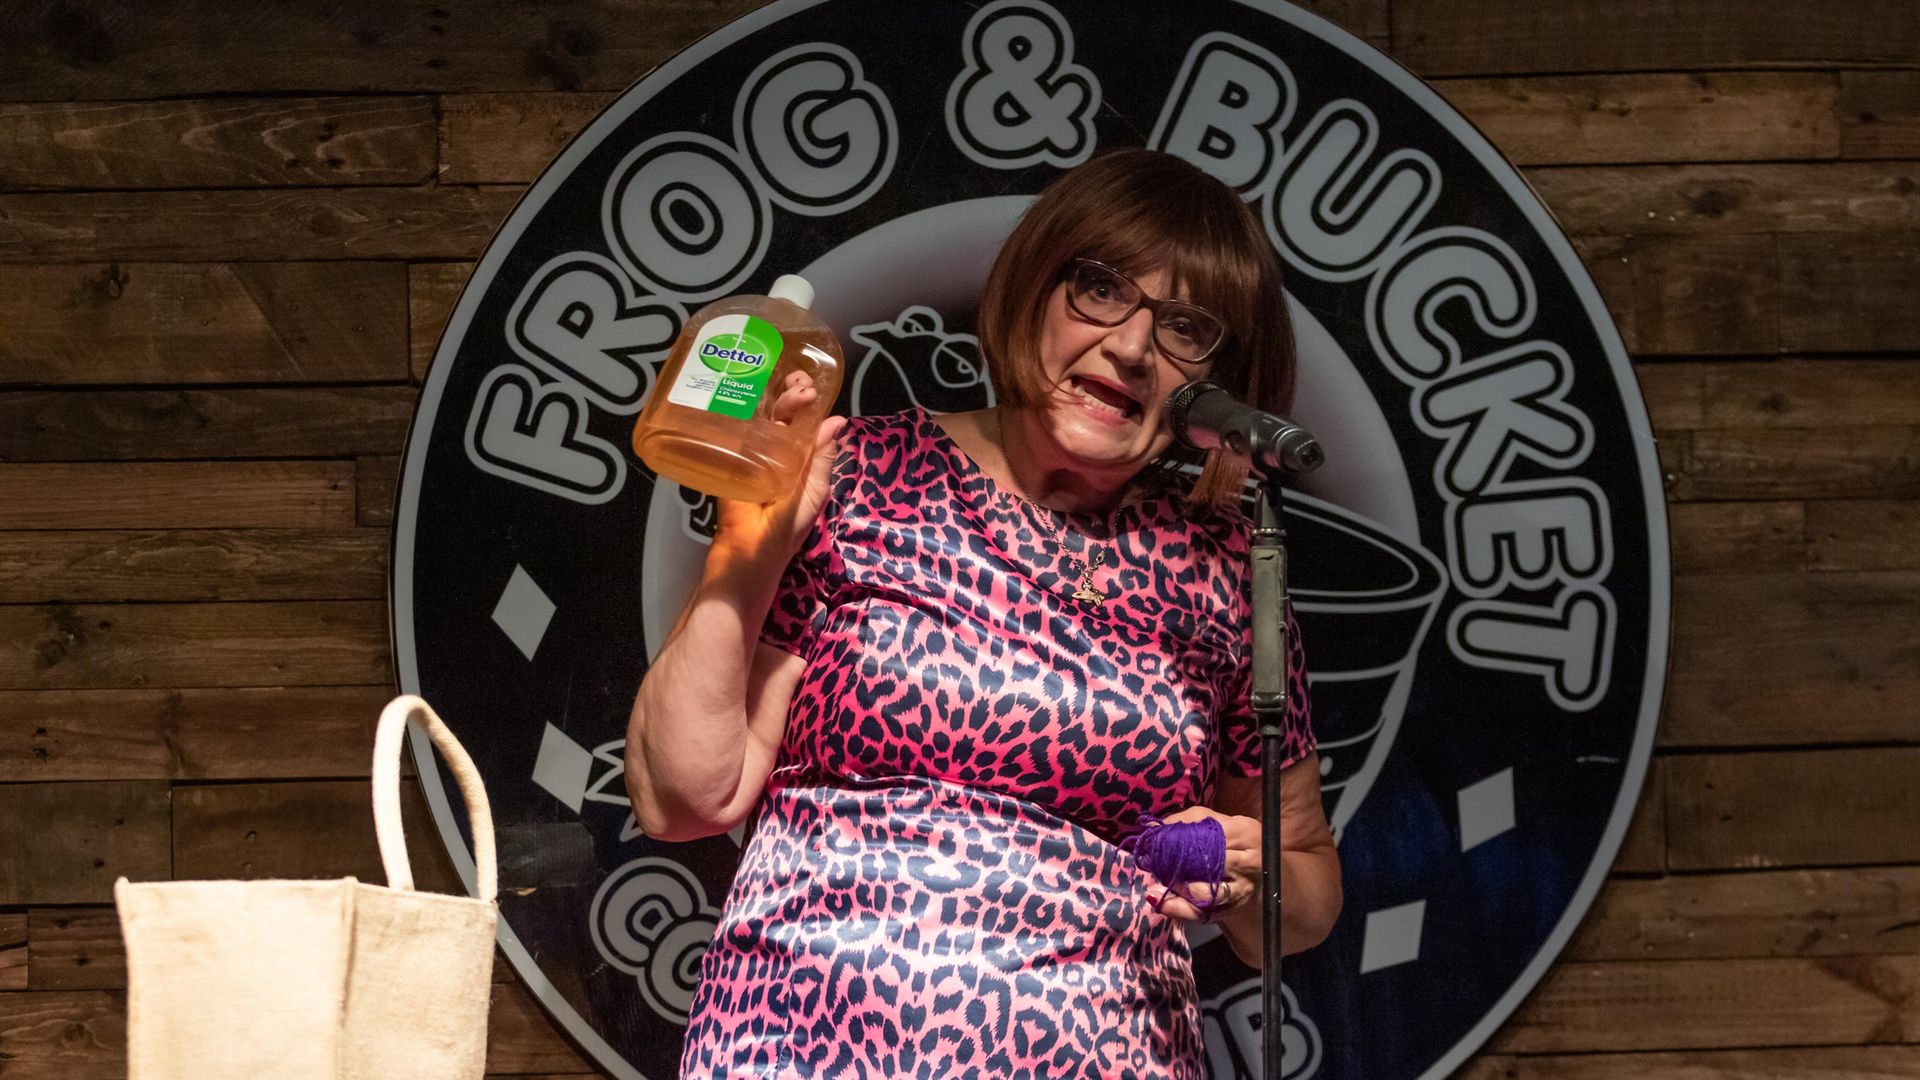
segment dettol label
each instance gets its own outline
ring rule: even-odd
[[[688,362],[683,362],[667,397],[674,404],[743,419],[754,415],[785,344],[776,326],[765,320],[745,313],[716,316],[701,329],[692,344]]]

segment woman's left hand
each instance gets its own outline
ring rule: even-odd
[[[1147,900],[1161,914],[1182,920],[1208,922],[1217,921],[1228,913],[1257,903],[1262,879],[1262,823],[1254,817],[1224,815],[1206,807],[1193,806],[1161,819],[1167,824],[1199,821],[1209,818],[1219,820],[1224,833],[1226,852],[1222,883],[1211,907],[1203,912],[1157,881],[1148,887]],[[1198,899],[1208,899],[1211,883],[1189,883],[1186,888]]]

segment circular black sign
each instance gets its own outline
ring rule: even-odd
[[[529,190],[481,261],[440,343],[407,448],[395,529],[393,613],[401,686],[434,702],[479,761],[499,820],[504,948],[533,992],[600,1065],[617,1077],[674,1076],[693,984],[737,858],[737,835],[682,845],[653,842],[635,828],[621,784],[621,739],[635,689],[696,574],[711,525],[710,502],[650,475],[626,448],[634,416],[686,314],[708,300],[803,272],[849,350],[844,410],[975,409],[992,401],[971,323],[987,265],[1017,216],[1046,181],[1104,147],[1147,144],[1187,157],[1239,189],[1265,223],[1286,268],[1303,363],[1296,417],[1319,434],[1331,460],[1292,501],[1293,586],[1309,663],[1329,815],[1339,834],[1347,908],[1331,941],[1289,963],[1285,1076],[1379,1079],[1445,1075],[1472,1053],[1540,978],[1592,899],[1623,836],[1649,758],[1669,628],[1666,526],[1650,428],[1619,339],[1574,251],[1512,167],[1434,92],[1364,43],[1291,5],[1212,0],[1117,9],[1087,0],[900,6],[891,0],[791,0],[766,7],[704,39],[621,95]],[[1252,1076],[1259,1043],[1258,980],[1203,926],[1191,932],[1214,1077]],[[423,778],[455,862],[471,867],[449,789],[424,765]]]

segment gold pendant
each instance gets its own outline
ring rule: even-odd
[[[1083,576],[1079,587],[1071,596],[1078,601],[1096,604],[1100,604],[1107,598],[1105,594],[1093,588],[1092,583],[1093,572],[1090,568]]]

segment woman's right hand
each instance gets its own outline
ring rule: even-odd
[[[837,438],[847,421],[843,417],[829,416],[818,427],[800,482],[785,496],[765,504],[718,498],[718,517],[712,552],[785,566],[798,550],[824,506],[830,487],[830,473],[839,449]],[[789,373],[771,410],[776,423],[788,424],[812,410],[818,393],[811,377],[804,370]]]

